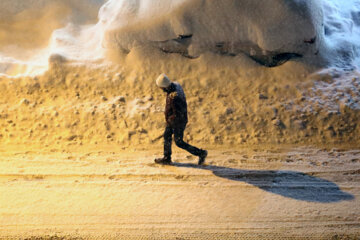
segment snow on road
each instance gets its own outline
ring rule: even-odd
[[[172,166],[155,165],[151,162],[162,152],[142,150],[127,152],[106,148],[98,150],[83,147],[82,149],[46,149],[29,151],[24,149],[2,150],[0,156],[0,238],[16,238],[39,237],[46,239],[60,237],[70,238],[135,239],[143,238],[148,239],[233,239],[276,239],[284,237],[316,239],[330,239],[335,236],[357,238],[360,234],[360,206],[359,202],[360,162],[360,150],[305,148],[285,148],[250,149],[210,150],[207,165],[199,167],[195,164],[198,160],[180,151],[175,151],[173,159],[177,162]]]

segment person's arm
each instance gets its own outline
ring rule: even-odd
[[[169,116],[169,120],[170,124],[174,126],[182,123],[183,115],[183,105],[182,101],[178,95],[177,96],[177,92],[173,92],[171,96],[170,94],[171,104],[172,114],[173,115]]]

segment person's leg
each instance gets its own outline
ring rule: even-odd
[[[174,138],[175,142],[178,147],[183,149],[196,156],[200,156],[204,154],[204,150],[202,150],[185,142],[184,143],[183,137],[185,128],[175,128],[174,131]]]
[[[163,158],[159,158],[155,159],[155,163],[160,164],[171,164],[171,158],[172,150],[171,152],[172,139],[173,129],[167,126],[164,132],[164,156]]]
[[[173,129],[171,127],[167,126],[164,132],[164,158],[171,160],[172,149],[172,139]]]

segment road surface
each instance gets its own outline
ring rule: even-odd
[[[119,150],[109,147],[100,148],[38,149],[1,147],[0,152],[0,238],[9,239],[190,239],[360,239],[360,149],[324,149],[317,147],[258,148],[220,149],[209,150],[206,166],[196,166],[197,159],[180,150],[175,150],[173,159],[176,163],[172,166],[164,166],[153,164],[153,158],[161,156],[161,151],[147,150]]]

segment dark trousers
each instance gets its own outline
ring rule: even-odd
[[[172,149],[171,151],[172,145],[172,135],[174,135],[174,139],[175,143],[178,147],[183,149],[196,156],[200,156],[202,154],[203,150],[197,148],[185,142],[184,142],[183,138],[185,127],[179,128],[173,128],[169,126],[167,126],[164,133],[164,154],[165,158],[167,158],[171,159]]]

